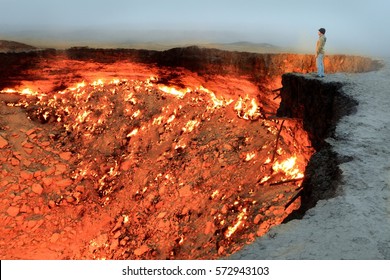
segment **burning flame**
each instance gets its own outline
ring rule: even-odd
[[[161,125],[163,118],[163,116],[159,116],[159,117],[154,118],[152,124],[155,125]]]
[[[212,107],[208,107],[208,109],[217,109],[231,104],[231,103],[235,101],[233,99],[227,100],[226,101],[224,97],[218,98],[217,98],[214,92],[202,86],[201,85],[198,89],[198,90],[203,92],[209,94],[210,97],[213,104],[213,106]]]
[[[26,88],[21,91],[20,92],[21,95],[31,95],[35,96],[39,94],[38,92],[35,92],[29,88]]]
[[[212,200],[213,199],[219,194],[219,190],[214,191],[211,195]]]
[[[167,121],[168,124],[172,122],[176,117],[174,113],[173,115],[170,116]]]
[[[247,218],[246,213],[247,209],[245,207],[239,214],[237,217],[237,222],[232,226],[228,227],[227,232],[226,230],[225,236],[226,238],[230,238],[244,222]]]
[[[176,97],[181,99],[184,98],[185,95],[191,91],[189,88],[181,90],[177,90],[177,89],[173,87],[163,86],[159,86],[158,88],[159,90],[172,95],[176,96]]]
[[[140,114],[141,112],[142,111],[138,110],[131,115],[131,119],[137,118]]]
[[[246,156],[245,161],[250,161],[256,156],[256,152],[249,152],[251,153],[247,153]]]
[[[211,98],[214,105],[214,108],[222,107],[224,104],[223,100],[218,99],[215,95],[214,93],[210,93]]]
[[[191,120],[186,123],[185,127],[182,128],[183,132],[192,132],[195,128],[199,126],[200,122],[201,121],[195,120]]]
[[[234,107],[234,110],[237,111],[237,115],[241,118],[248,120],[255,120],[262,116],[261,115],[259,111],[259,107],[256,102],[254,98],[253,97],[248,105],[248,102],[250,99],[247,95],[243,100],[240,96]]]
[[[129,216],[127,215],[123,215],[123,219],[124,217],[123,222],[124,224],[128,223],[130,220]]]
[[[272,176],[267,176],[263,177],[260,181],[260,184],[267,182],[271,177]]]
[[[295,156],[292,157],[285,160],[280,163],[278,161],[273,164],[272,169],[276,172],[282,172],[291,178],[295,179],[299,179],[304,177],[304,175],[299,169],[296,165],[296,163],[297,157]]]
[[[233,99],[225,98],[223,94],[217,94],[202,86],[193,90],[187,87],[180,89],[154,83],[158,79],[152,77],[145,81],[131,81],[116,79],[106,82],[101,79],[91,82],[81,82],[72,87],[41,100],[39,104],[53,110],[41,111],[39,115],[46,119],[52,116],[50,112],[54,111],[59,112],[55,117],[69,131],[77,136],[86,137],[82,140],[91,140],[94,132],[99,133],[105,129],[105,125],[110,125],[109,116],[118,116],[115,100],[121,103],[119,108],[123,111],[128,123],[121,125],[121,135],[112,140],[122,139],[124,135],[129,138],[149,132],[148,129],[153,125],[163,126],[163,129],[158,129],[160,139],[165,140],[163,131],[181,129],[185,133],[192,133],[203,124],[199,116],[190,115],[186,107],[179,106],[174,107],[177,102],[172,102],[151,114],[147,110],[141,95],[150,92],[163,95],[168,94],[180,99],[191,93],[192,102],[203,102],[207,107],[207,111],[222,108],[233,103]],[[117,162],[107,171],[97,170],[95,161],[88,159],[78,162],[77,170],[73,175],[74,180],[80,181],[86,178],[92,178],[95,188],[103,195],[104,205],[113,201],[113,197],[107,197],[116,190],[117,180],[121,175],[121,165]],[[214,223],[227,228],[224,234],[225,238],[230,238],[238,231],[244,227],[249,216],[252,211],[247,200],[242,206],[238,200],[231,204],[229,194],[222,189],[212,191],[210,198],[216,200],[225,202],[229,209],[215,217]],[[272,171],[279,174],[263,174],[260,183],[264,183],[276,177],[295,178],[299,179],[304,177],[297,163],[297,157],[295,156],[279,162],[272,160],[269,156],[264,163],[272,165]],[[254,120],[262,116],[255,98],[250,98],[248,95],[244,98],[239,97],[234,106],[234,109],[239,117],[248,120]],[[168,170],[158,174],[155,181],[166,186],[182,184],[177,172]],[[177,154],[185,154],[183,150],[192,145],[190,135],[182,135],[173,141]],[[260,150],[251,150],[240,154],[240,159],[248,162],[255,159],[261,163]],[[22,92],[11,89],[0,91],[10,93],[17,92],[24,95],[30,95],[39,94],[26,87]],[[123,155],[124,159],[134,158],[130,146]],[[273,123],[269,122],[268,129],[275,134],[278,130]],[[130,223],[131,216],[123,215],[124,223]],[[178,241],[180,246],[185,240],[183,234]],[[146,187],[136,193],[143,194],[149,189]],[[286,154],[280,147],[277,151],[278,155]],[[96,244],[92,242],[90,246],[99,247],[106,246],[101,244]],[[244,142],[251,143],[253,138],[246,137]],[[144,121],[148,122],[145,126],[141,126]],[[107,85],[113,85],[97,89],[95,89]],[[228,217],[232,212],[234,216]],[[250,203],[256,204],[256,200]],[[252,193],[258,191],[254,189]]]
[[[91,83],[91,84],[93,87],[102,86],[104,85],[104,83],[102,79],[98,79],[98,80]]]
[[[139,130],[140,129],[136,128],[134,129],[129,133],[128,133],[126,137],[128,137],[126,138],[132,137],[136,135],[137,135],[137,134]]]
[[[77,116],[76,121],[80,123],[83,123],[91,112],[89,111],[84,111],[84,112],[78,115]]]
[[[1,93],[17,93],[17,91],[13,89],[5,89],[1,91],[0,92]]]
[[[81,82],[76,84],[75,87],[72,87],[68,89],[72,91],[73,91],[77,90],[86,86],[86,85],[85,81],[83,81]]]
[[[180,239],[178,243],[180,245],[182,245],[183,244],[185,239],[184,240],[184,235],[182,235],[181,234]]]
[[[251,102],[251,107],[248,111],[247,113],[250,117],[254,117],[256,114],[258,109],[258,105],[256,103],[254,99],[252,99]]]

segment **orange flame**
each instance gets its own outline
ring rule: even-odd
[[[142,111],[138,110],[131,115],[131,119],[137,118],[141,113],[141,112]]]
[[[0,92],[1,93],[17,93],[17,91],[13,89],[11,89],[7,88],[9,89],[5,89],[1,91]]]
[[[246,156],[245,161],[250,161],[256,156],[256,152],[249,152],[251,153],[247,153]]]
[[[175,96],[181,99],[184,98],[184,97],[187,93],[191,91],[189,88],[181,90],[177,90],[177,89],[173,87],[163,86],[158,86],[159,90],[164,92]]]
[[[167,121],[168,124],[172,122],[176,117],[174,114],[170,116]]]
[[[72,91],[77,90],[81,88],[86,86],[85,80],[84,82],[83,80],[82,82],[76,84],[75,87],[67,88]]]
[[[260,184],[267,182],[271,177],[272,176],[267,176],[263,177],[260,181]]]
[[[91,86],[97,87],[98,86],[103,86],[104,84],[103,80],[102,79],[98,79],[98,80],[91,83]]]
[[[212,200],[213,199],[219,194],[219,190],[214,191],[211,195]]]
[[[247,209],[245,207],[240,214],[237,216],[237,221],[233,226],[229,227],[228,228],[226,233],[225,234],[225,235],[226,238],[230,238],[244,222],[247,218],[246,213]]]
[[[136,135],[137,135],[138,131],[138,128],[133,129],[130,133],[128,133],[126,137],[132,137]]]
[[[259,112],[259,107],[256,102],[254,98],[251,99],[250,104],[247,104],[250,99],[248,95],[243,100],[240,96],[234,107],[234,110],[237,111],[237,115],[241,118],[248,120],[253,120],[258,119],[261,115]]]
[[[186,123],[185,127],[182,128],[183,132],[192,132],[195,128],[199,126],[200,122],[201,121],[195,120],[191,120]]]
[[[252,99],[251,102],[251,107],[248,111],[247,114],[251,117],[255,116],[257,112],[258,108],[258,106],[255,101],[255,99]]]
[[[304,175],[299,169],[296,164],[297,157],[295,156],[292,157],[285,160],[280,163],[278,161],[273,164],[272,169],[276,172],[282,172],[291,178],[295,179],[299,179],[304,177]]]
[[[227,100],[224,99],[226,98],[217,98],[214,92],[202,86],[201,86],[197,89],[199,90],[209,94],[212,102],[213,104],[212,109],[215,109],[219,108],[224,107],[230,104],[234,101],[233,99]]]
[[[155,125],[161,125],[163,118],[163,116],[159,116],[159,117],[154,118],[152,124]]]
[[[23,95],[38,95],[38,92],[35,92],[30,89],[30,88],[26,88],[22,90],[21,93]]]

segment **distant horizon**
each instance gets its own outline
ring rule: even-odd
[[[313,48],[311,44],[305,47],[290,46],[270,41],[263,41],[240,34],[227,31],[182,31],[178,30],[172,31],[153,30],[143,31],[130,30],[126,31],[122,30],[110,31],[106,30],[80,29],[75,31],[68,30],[58,31],[51,31],[23,30],[16,32],[0,32],[0,40],[14,41],[32,46],[38,48],[46,48],[65,49],[73,47],[108,48],[140,48],[156,50],[164,50],[176,47],[196,46],[205,47],[215,45],[218,47],[231,47],[226,50],[235,50],[242,51],[240,48],[234,49],[235,44],[247,45],[247,50],[251,52],[266,52],[265,48],[274,52],[283,52],[309,54],[313,54]],[[339,54],[371,56],[371,54],[345,49],[335,49],[331,47],[327,49],[327,54]]]
[[[116,29],[114,30],[106,29],[81,28],[73,30],[48,30],[39,29],[11,31],[0,30],[0,39],[18,41],[33,42],[37,45],[42,46],[64,44],[68,46],[75,44],[90,44],[94,45],[107,44],[138,44],[136,43],[148,44],[146,43],[167,45],[176,44],[191,44],[196,43],[203,44],[212,43],[227,44],[239,42],[246,42],[256,44],[268,44],[276,46],[280,46],[280,44],[246,35],[231,31],[211,30],[195,30],[191,29],[185,30],[166,30],[158,29],[148,30]]]
[[[0,19],[0,39],[20,41],[39,46],[57,46],[89,45],[93,47],[102,44],[110,45],[131,43],[172,44],[176,45],[214,43],[227,43],[245,41],[261,44],[266,43],[303,53],[314,53],[316,42],[318,38],[318,29],[324,27],[328,39],[324,50],[329,54],[348,54],[372,56],[390,56],[390,38],[388,28],[390,21],[388,14],[390,3],[382,0],[360,1],[350,1],[329,0],[324,3],[314,3],[310,0],[291,1],[283,0],[274,1],[264,0],[215,0],[211,1],[153,0],[146,1],[142,0],[70,0],[66,1],[60,0],[0,0],[2,15]]]

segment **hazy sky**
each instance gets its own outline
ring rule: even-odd
[[[76,0],[0,0],[0,39],[48,40],[64,40],[105,41],[129,42],[133,40],[144,41],[159,41],[173,39],[183,42],[211,42],[215,41],[222,42],[249,41],[257,43],[268,43],[284,47],[293,48],[309,52],[314,48],[318,28],[323,27],[327,29],[327,50],[331,53],[357,53],[373,55],[390,55],[390,0],[349,0],[345,1],[337,0],[314,1],[310,0],[190,0]]]

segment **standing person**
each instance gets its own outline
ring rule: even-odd
[[[319,37],[316,46],[316,53],[315,58],[316,56],[317,73],[317,77],[324,77],[324,61],[323,63],[324,55],[324,48],[326,41],[325,32],[327,31],[323,28],[319,28],[318,33]]]

